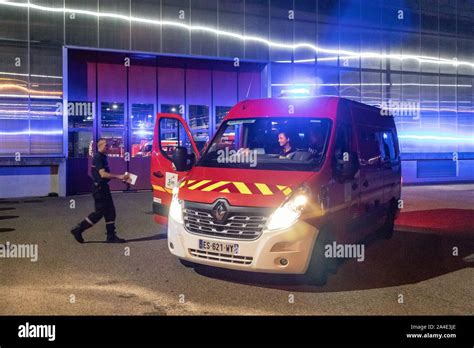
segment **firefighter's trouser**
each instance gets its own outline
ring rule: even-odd
[[[82,231],[83,231],[91,227],[99,221],[103,217],[104,217],[106,224],[107,235],[111,235],[115,234],[115,226],[116,212],[112,197],[108,183],[98,184],[94,183],[92,190],[95,206],[95,211],[91,213],[80,223],[80,227]]]

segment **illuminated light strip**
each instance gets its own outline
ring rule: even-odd
[[[28,81],[18,79],[14,78],[0,78],[0,81],[8,81],[11,83],[15,82],[19,82],[20,84],[17,83],[16,85],[28,85]],[[41,87],[42,86],[62,86],[62,84],[60,83],[41,83]],[[30,83],[31,87],[32,86],[38,87],[40,84],[36,83]]]
[[[22,113],[26,113],[29,112],[29,108],[27,107],[23,108],[25,109],[0,109],[0,114],[10,114],[14,115]]]
[[[448,136],[426,135],[404,134],[406,135],[398,135],[398,138],[402,139],[423,140],[447,141],[455,141],[470,142],[474,143],[474,137],[462,137]]]
[[[63,131],[62,130],[52,131],[48,131],[30,130],[26,130],[28,131],[23,131],[17,132],[19,131],[9,132],[0,132],[0,135],[6,135],[4,136],[13,135],[63,135]]]
[[[0,90],[9,90],[7,89],[16,90],[14,89],[24,91],[30,94],[50,95],[59,96],[57,95],[62,95],[62,92],[58,91],[40,91],[29,89],[25,87],[17,85],[11,84],[0,84]]]
[[[20,76],[27,77],[29,76],[34,77],[42,78],[59,79],[63,79],[61,78],[63,77],[59,76],[41,75],[33,74],[30,75],[22,73],[16,73],[4,72],[0,72],[0,75]],[[0,5],[4,3],[0,0]]]
[[[429,84],[407,83],[339,83],[293,83],[295,84],[289,83],[280,83],[276,84],[273,84],[270,86],[275,87],[300,86],[342,86],[414,86],[437,87],[453,87],[472,88],[472,85],[464,84],[466,85],[448,84]]]
[[[26,107],[27,109],[28,105],[29,104],[24,104],[16,103],[18,104],[12,103],[1,103],[0,101],[0,106],[14,107],[15,106]],[[30,104],[31,107],[50,107],[53,105],[43,104]],[[57,106],[57,104],[54,104],[54,106]],[[460,103],[459,101],[458,103]]]
[[[373,52],[364,52],[364,53],[345,56],[327,57],[309,58],[305,59],[293,60],[284,60],[274,61],[277,63],[281,63],[285,64],[296,63],[296,64],[303,63],[313,63],[317,61],[320,62],[328,61],[347,60],[364,58],[375,59],[383,59],[385,58],[401,60],[410,59],[415,59],[420,62],[427,63],[433,63],[435,64],[439,62],[436,58],[427,56],[420,56],[404,55],[384,54]],[[447,64],[449,64],[456,66],[460,64],[455,64],[456,60],[439,59]],[[451,63],[447,63],[449,61]]]
[[[28,81],[18,79],[14,78],[0,78],[1,81],[18,82],[23,85],[24,83],[24,85],[28,85]]]
[[[436,108],[419,108],[415,110],[426,111],[434,111],[432,112],[444,111],[460,113],[474,113],[474,110],[464,110],[448,109],[440,108],[439,110]]]
[[[335,54],[339,56],[369,57],[380,58],[388,58],[400,60],[415,60],[421,62],[458,66],[463,65],[474,67],[474,63],[452,59],[447,59],[434,57],[410,55],[383,54],[372,52],[357,53],[352,51],[342,50],[327,49],[308,43],[303,43],[291,44],[271,41],[257,36],[249,36],[226,31],[218,30],[209,27],[203,26],[190,25],[173,21],[149,19],[104,12],[98,12],[78,9],[50,7],[27,3],[18,3],[0,0],[0,5],[24,8],[28,8],[37,10],[57,13],[82,14],[92,16],[99,18],[110,18],[133,22],[162,26],[170,26],[185,29],[189,31],[203,31],[220,36],[224,36],[245,41],[251,41],[261,43],[270,47],[283,49],[294,50],[301,48],[310,49],[316,52]]]
[[[0,109],[0,114],[11,114],[15,115],[21,113],[26,113],[29,111],[34,114],[49,115],[62,116],[62,113],[58,112],[48,111],[44,111],[26,110],[15,110],[8,109],[6,110]]]
[[[356,56],[352,55],[354,56],[349,56],[329,57],[324,57],[320,58],[318,57],[317,59],[313,58],[304,59],[296,60],[290,61],[292,60],[286,60],[274,61],[277,63],[283,63],[287,64],[292,63],[313,63],[317,61],[336,61],[339,59],[343,60],[348,59],[357,59],[361,58],[360,56]],[[375,57],[377,56],[371,57],[366,55],[365,58],[371,58],[382,59],[379,57]],[[373,53],[379,55],[381,55],[378,53]]]
[[[24,95],[6,94],[0,94],[0,97],[9,98],[16,98],[29,99],[30,97],[29,95]],[[54,96],[36,95],[32,96],[31,95],[31,98],[38,99],[55,99],[62,100],[62,97]]]

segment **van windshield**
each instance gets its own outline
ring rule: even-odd
[[[331,124],[330,120],[302,117],[264,117],[251,119],[235,119],[229,120],[222,124],[213,140],[205,150],[203,155],[197,165],[207,167],[277,170],[300,171],[311,171],[318,170],[322,164],[327,148]]]

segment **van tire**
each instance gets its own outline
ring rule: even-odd
[[[191,262],[180,258],[179,260],[181,264],[187,268],[192,268],[194,267],[194,263]]]
[[[389,240],[393,237],[395,221],[397,206],[396,208],[396,203],[392,200],[388,209],[386,220],[383,226],[379,229],[379,234],[381,238]]]
[[[320,286],[325,285],[327,281],[328,273],[330,272],[335,273],[335,266],[337,269],[337,264],[335,259],[328,260],[324,254],[325,245],[332,242],[331,234],[328,228],[323,228],[319,233],[315,242],[309,263],[308,268],[304,276],[304,282],[308,284]],[[334,263],[336,266],[331,265]]]

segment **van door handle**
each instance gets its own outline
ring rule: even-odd
[[[163,174],[159,171],[155,171],[157,172],[153,172],[153,174],[155,177],[162,178],[163,176]]]
[[[351,187],[352,187],[352,190],[356,190],[358,188],[358,184],[355,182],[354,182]]]
[[[368,187],[369,185],[369,183],[366,179],[363,183],[364,188],[365,187]]]

